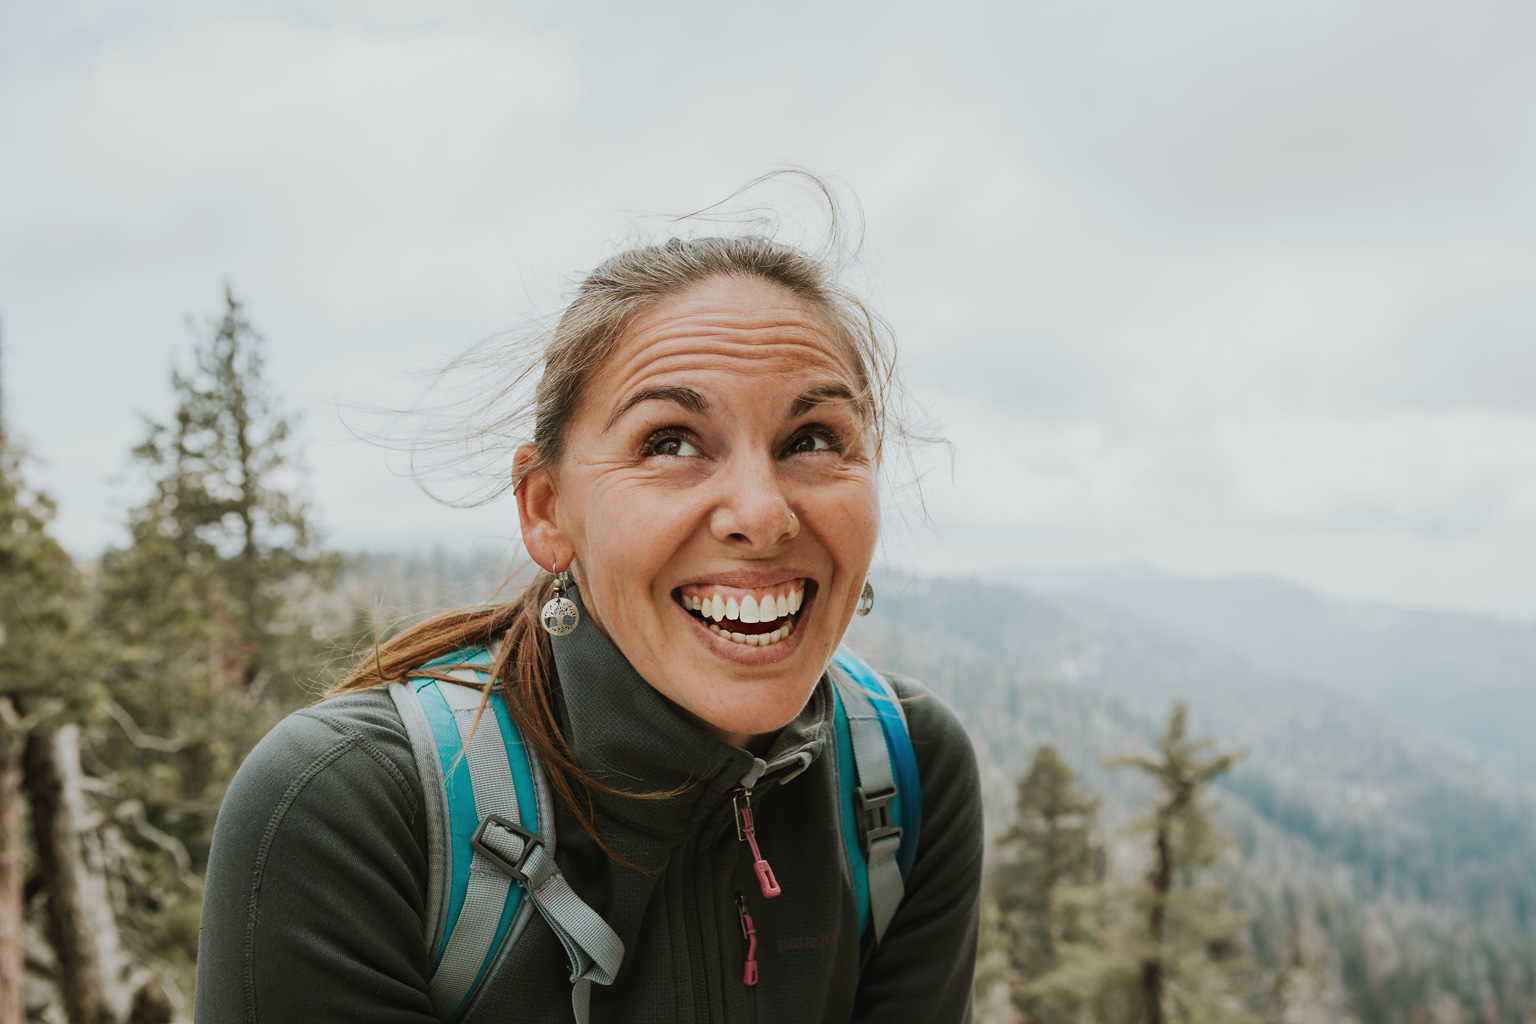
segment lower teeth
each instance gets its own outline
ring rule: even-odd
[[[715,624],[710,624],[709,629],[713,632],[736,643],[751,646],[767,646],[778,642],[788,636],[793,628],[794,618],[787,618],[781,626],[774,630],[764,634],[748,634],[736,633],[726,630]]]

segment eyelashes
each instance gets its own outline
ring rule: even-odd
[[[704,454],[703,445],[692,431],[675,425],[653,431],[642,443],[640,453],[641,458],[657,456],[685,458],[699,457]],[[812,424],[798,430],[781,450],[781,457],[820,452],[841,452],[845,448],[838,432],[822,424]]]

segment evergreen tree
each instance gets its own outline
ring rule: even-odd
[[[1187,737],[1187,713],[1182,703],[1175,708],[1153,758],[1135,756],[1112,759],[1108,766],[1133,768],[1157,782],[1152,811],[1139,820],[1133,831],[1145,838],[1150,856],[1145,876],[1135,884],[1084,886],[1066,890],[1062,896],[1072,902],[1076,933],[1055,944],[1055,966],[1027,983],[1024,990],[1048,1010],[1035,1018],[1053,1024],[1256,1024],[1257,1018],[1248,1011],[1247,962],[1239,953],[1239,935],[1245,916],[1233,910],[1224,887],[1200,883],[1200,874],[1213,865],[1230,841],[1211,819],[1206,803],[1209,787],[1240,755],[1213,753],[1211,742]]]
[[[991,880],[1000,936],[1008,949],[1015,985],[1014,1004],[1030,1020],[1048,1020],[1065,1014],[1061,992],[1052,1000],[1033,988],[1031,982],[1058,967],[1060,946],[1087,940],[1094,926],[1089,908],[1084,905],[1083,889],[1102,881],[1104,858],[1094,836],[1099,800],[1080,789],[1074,772],[1052,745],[1043,745],[1035,751],[1027,773],[1018,782],[1013,823],[998,839],[998,858]]]
[[[298,477],[289,421],[281,414],[264,378],[261,339],[227,290],[224,313],[196,348],[190,372],[172,372],[175,413],[167,422],[149,421],[146,439],[132,453],[149,478],[149,499],[130,514],[130,545],[102,558],[97,620],[113,647],[106,674],[111,699],[104,705],[119,727],[96,750],[114,816],[126,827],[141,853],[130,877],[134,945],[172,964],[188,982],[195,953],[202,868],[222,792],[247,751],[279,718],[314,695],[326,650],[315,618],[318,597],[333,581],[339,559],[319,548],[308,509],[295,493]]]
[[[1189,738],[1187,707],[1177,704],[1159,741],[1157,758],[1134,756],[1115,759],[1111,765],[1140,771],[1159,785],[1154,808],[1141,824],[1151,846],[1151,862],[1140,893],[1142,908],[1138,979],[1144,1024],[1213,1024],[1254,1020],[1248,1012],[1244,978],[1250,967],[1239,954],[1239,934],[1245,916],[1231,908],[1228,895],[1222,886],[1198,884],[1198,874],[1213,865],[1231,841],[1212,819],[1207,805],[1209,786],[1243,756],[1238,753],[1218,753],[1211,740]]]

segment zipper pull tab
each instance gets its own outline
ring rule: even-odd
[[[736,790],[732,797],[738,840],[748,842],[754,861],[754,870],[757,876],[763,896],[768,899],[778,896],[782,891],[768,862],[762,857],[756,837],[750,809],[750,790],[744,788]]]
[[[748,943],[747,957],[744,968],[743,983],[747,986],[755,986],[758,979],[758,964],[755,958],[756,944],[756,931],[751,917],[747,910],[746,898],[740,893],[736,894],[736,904],[741,923],[744,938]]]

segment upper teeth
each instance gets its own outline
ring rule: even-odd
[[[683,606],[689,610],[699,611],[704,617],[718,621],[729,619],[748,623],[769,622],[798,612],[804,600],[804,588],[800,587],[777,594],[770,594],[759,597],[749,594],[742,597],[739,601],[735,595],[722,596],[719,592],[709,595],[683,595],[682,600]]]

